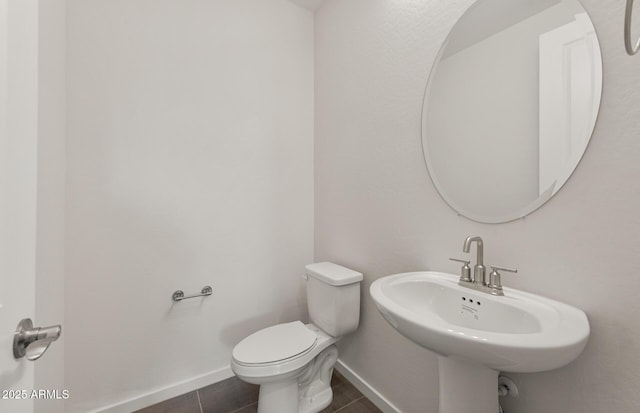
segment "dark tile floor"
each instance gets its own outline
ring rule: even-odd
[[[177,397],[155,405],[139,410],[135,413],[257,413],[258,386],[245,383],[235,377],[226,380]],[[341,374],[334,370],[332,381],[332,387],[334,394],[332,404],[320,413],[382,413],[373,403],[366,398],[349,382]]]

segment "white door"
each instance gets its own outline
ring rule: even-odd
[[[2,86],[0,152],[0,351],[0,411],[23,412],[32,412],[34,403],[29,394],[34,386],[34,363],[14,359],[12,351],[13,338],[16,325],[22,318],[34,316],[35,304],[36,203],[37,171],[37,48],[32,47],[37,40],[36,22],[37,12],[32,1],[17,4],[8,0],[0,0],[2,34]]]
[[[592,23],[586,13],[579,13],[572,22],[540,35],[540,47],[539,51],[540,73],[539,191],[541,195],[552,187],[555,192],[568,179],[578,163],[589,141],[596,119],[599,106],[601,89],[597,80],[602,78],[600,50]]]
[[[62,401],[58,400],[48,403],[48,399],[58,399],[56,392],[64,389],[37,388],[37,370],[48,354],[34,363],[25,358],[15,359],[13,352],[14,331],[21,319],[30,318],[39,326],[39,321],[36,315],[36,297],[42,296],[37,290],[39,272],[45,273],[47,269],[38,269],[38,255],[42,254],[38,240],[39,213],[38,160],[38,146],[40,119],[43,115],[40,96],[39,49],[39,0],[0,0],[0,412],[24,413],[41,412],[63,412]],[[62,371],[52,373],[59,376],[58,383],[63,383]],[[62,300],[57,296],[50,296],[53,301]],[[43,372],[45,376],[50,376],[50,372]]]

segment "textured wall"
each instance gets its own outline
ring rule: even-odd
[[[640,140],[640,58],[625,55],[622,39],[624,1],[583,0],[600,38],[604,67],[604,88],[600,115],[588,150],[568,184],[547,204],[524,220],[498,225],[477,224],[457,215],[438,197],[423,164],[420,140],[420,115],[424,88],[432,62],[448,30],[472,1],[376,0],[328,0],[316,15],[316,260],[333,260],[365,273],[365,291],[375,279],[391,273],[429,269],[456,272],[459,266],[448,261],[448,257],[462,255],[462,239],[476,233],[485,239],[485,262],[517,267],[520,274],[504,277],[505,284],[572,304],[587,312],[592,326],[592,336],[581,358],[563,369],[539,374],[515,375],[522,395],[503,404],[509,413],[568,412],[633,412],[640,404],[640,359],[634,355],[640,350],[640,333],[638,329],[640,245],[636,238],[640,228]],[[404,412],[437,411],[437,361],[435,355],[399,336],[378,314],[367,292],[363,294],[362,324],[358,332],[341,343],[341,358]]]
[[[228,367],[232,347],[249,333],[273,323],[296,320],[306,313],[301,272],[313,258],[313,14],[285,0],[187,0],[69,0],[67,11],[67,55],[68,103],[66,259],[66,386],[72,393],[66,411],[86,411]],[[172,304],[171,295],[176,288],[192,294],[208,283],[214,287],[213,297]]]

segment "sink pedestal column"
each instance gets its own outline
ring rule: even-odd
[[[499,408],[498,395],[498,380],[499,372],[480,365],[448,357],[439,356],[439,413],[498,413]]]

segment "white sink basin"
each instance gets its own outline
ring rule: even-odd
[[[515,372],[536,372],[554,369],[565,365],[576,359],[585,347],[590,331],[587,317],[581,310],[553,300],[505,287],[503,296],[496,296],[459,286],[458,276],[437,272],[414,272],[388,276],[379,279],[371,285],[370,292],[384,318],[400,333],[416,343],[443,356],[477,364],[493,370]]]

